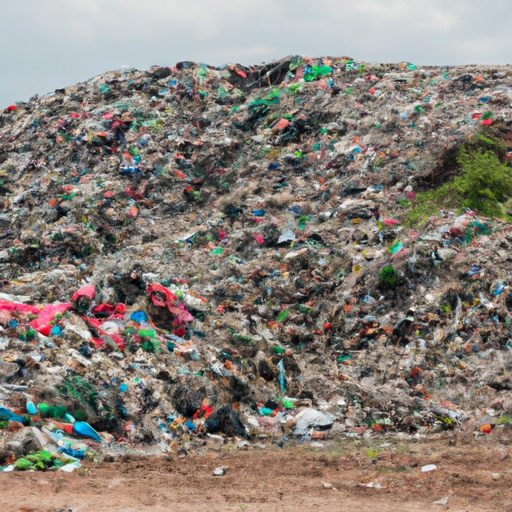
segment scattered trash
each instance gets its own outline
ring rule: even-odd
[[[304,435],[313,427],[322,429],[326,429],[331,427],[336,418],[334,415],[314,410],[314,409],[309,408],[299,412],[295,418],[296,422],[295,433],[298,435]]]
[[[429,465],[426,465],[421,468],[421,471],[424,472],[428,472],[436,470],[438,468],[433,464]]]
[[[487,435],[488,435],[492,434],[493,426],[489,424],[485,424],[480,427],[481,432]]]
[[[286,445],[293,436],[306,443],[341,435],[349,437],[434,434],[461,428],[476,410],[470,392],[460,395],[461,381],[468,390],[478,389],[479,431],[490,435],[507,413],[509,378],[502,370],[512,363],[512,299],[508,268],[512,238],[505,220],[509,206],[501,196],[486,211],[472,204],[457,206],[453,195],[434,205],[448,163],[458,177],[460,154],[495,154],[498,169],[509,160],[510,93],[506,74],[484,67],[417,67],[411,64],[358,63],[352,59],[291,56],[266,66],[211,66],[189,62],[142,71],[123,69],[9,107],[0,114],[0,403],[1,451],[9,442],[22,443],[23,450],[5,449],[2,471],[73,464],[85,458],[101,460],[104,453],[191,453],[197,437],[219,446],[232,436],[239,442]],[[56,458],[46,461],[38,455],[48,450]]]
[[[227,465],[222,467],[219,467],[214,470],[213,473],[214,476],[221,476],[225,475],[228,469]]]
[[[371,482],[367,484],[365,484],[365,487],[379,489],[383,489],[387,488],[383,486],[379,483]]]

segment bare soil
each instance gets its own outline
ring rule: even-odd
[[[88,464],[88,474],[38,473],[0,473],[0,512],[94,512],[177,511],[190,512],[324,511],[419,512],[442,510],[476,512],[512,511],[512,435],[499,438],[492,437],[463,443],[447,438],[425,441],[401,442],[385,439],[363,443],[346,439],[318,448],[300,446],[281,449],[274,447],[241,451],[225,448],[202,455],[190,455],[183,459],[173,457],[151,458],[124,458],[112,463]],[[220,466],[228,466],[226,475],[218,477],[213,476],[213,470]],[[437,470],[422,474],[421,467],[428,464],[436,464]],[[448,496],[447,506],[433,503]],[[337,490],[323,488],[322,481],[332,484]],[[369,483],[379,484],[384,488],[366,487]]]

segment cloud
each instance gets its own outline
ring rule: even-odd
[[[168,65],[181,60],[192,60],[214,64],[237,62],[252,64],[279,58],[289,54],[320,55],[349,55],[358,60],[388,62],[409,61],[419,64],[507,63],[511,38],[512,4],[503,0],[488,0],[484,3],[471,0],[263,0],[256,1],[206,0],[90,0],[83,2],[64,0],[25,0],[18,2],[0,0],[0,14],[4,22],[0,34],[1,59],[0,108],[15,101],[88,79],[92,76],[128,64],[143,70],[153,64]],[[491,30],[484,13],[500,12],[500,30]]]

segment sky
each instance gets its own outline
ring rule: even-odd
[[[0,109],[37,93],[41,95],[88,79],[98,74],[128,66],[146,70],[154,64],[165,66],[188,60],[216,65],[235,62],[248,65],[271,61],[292,54],[315,56],[349,56],[358,61],[396,62],[407,61],[417,65],[504,64],[511,62],[510,49],[512,38],[512,1],[503,0],[214,0],[0,0]]]

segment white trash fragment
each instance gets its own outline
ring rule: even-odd
[[[383,489],[386,488],[379,483],[371,482],[367,484],[366,485],[367,488]]]
[[[294,241],[296,240],[296,236],[294,232],[290,229],[286,229],[280,236],[278,240],[278,244],[284,243],[285,242]]]
[[[77,469],[81,468],[83,466],[77,461],[70,463],[65,465],[58,468],[58,471],[70,473]]]
[[[311,427],[317,427],[321,429],[327,429],[331,427],[336,418],[337,417],[327,412],[321,412],[308,407],[296,415],[296,422],[295,435],[305,435]]]

